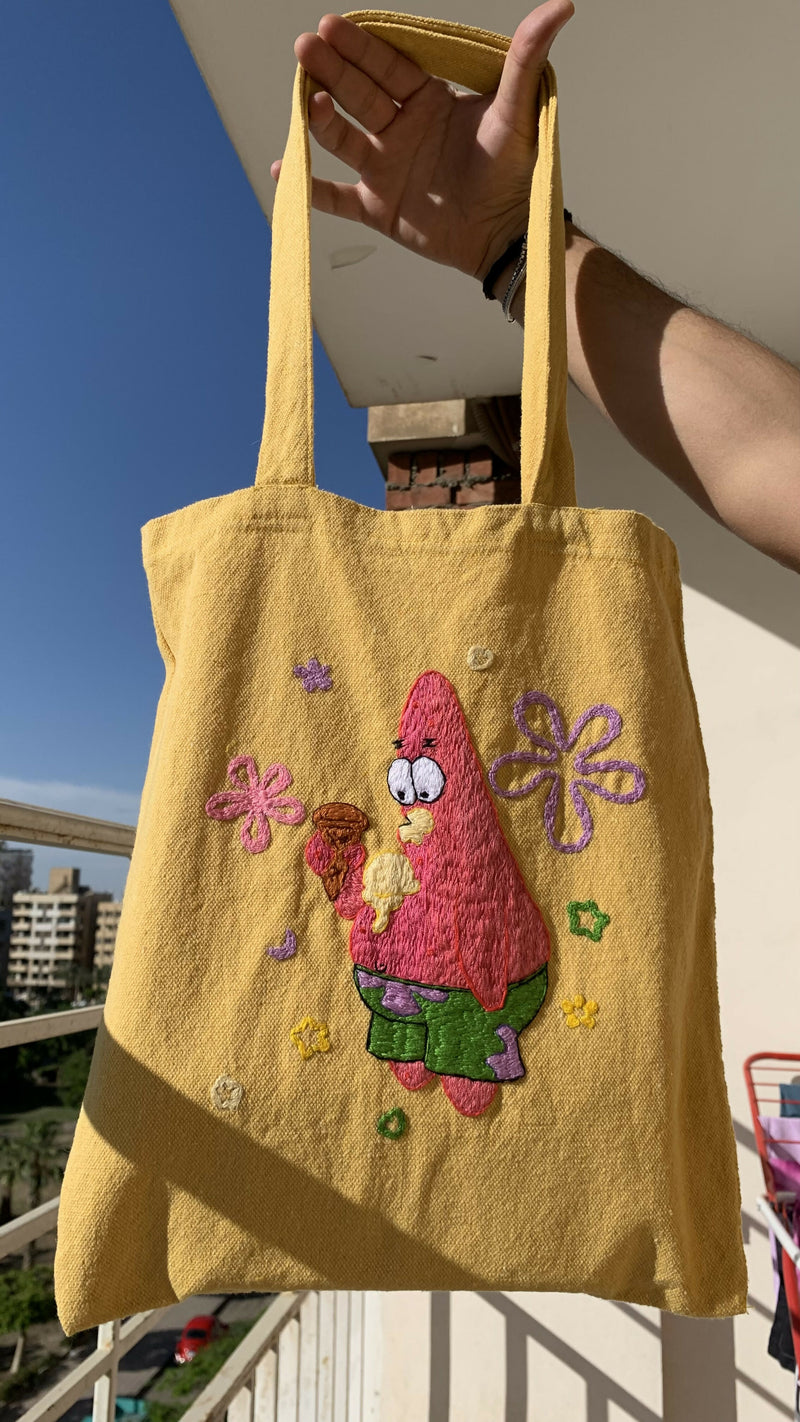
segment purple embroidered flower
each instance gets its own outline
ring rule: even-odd
[[[593,832],[593,820],[583,792],[588,791],[616,804],[629,804],[639,800],[645,792],[646,784],[643,769],[628,760],[593,761],[589,758],[604,749],[619,736],[623,725],[620,713],[610,706],[601,704],[590,707],[579,716],[568,736],[556,703],[542,691],[531,691],[518,698],[513,709],[515,723],[524,736],[538,747],[539,751],[514,751],[499,756],[493,763],[489,772],[489,781],[496,793],[509,800],[529,794],[545,781],[551,782],[544,809],[544,823],[549,842],[554,849],[566,853],[577,853],[589,845]],[[562,781],[568,774],[570,799],[581,824],[581,834],[577,840],[566,842],[556,836],[556,818],[562,793]],[[537,771],[521,785],[506,790],[498,782],[498,772],[505,764],[515,764],[554,767]],[[594,719],[605,719],[605,732],[585,748],[576,752],[571,767],[555,768],[560,757],[572,752],[585,727]],[[527,722],[526,711],[532,705],[542,706],[548,714],[551,732],[550,738],[534,733]],[[597,782],[596,778],[611,773],[632,777],[632,788],[627,791],[614,791]]]
[[[240,836],[242,845],[250,853],[260,853],[270,844],[271,836],[269,820],[288,825],[298,825],[305,817],[305,807],[294,797],[281,794],[292,782],[291,774],[285,765],[278,763],[269,766],[260,779],[253,757],[239,756],[231,760],[228,766],[228,778],[236,789],[215,793],[205,805],[206,813],[216,820],[231,820],[247,815]]]
[[[332,686],[331,667],[322,665],[316,657],[312,657],[306,666],[298,665],[293,668],[293,674],[301,680],[305,691],[309,692],[330,690]]]

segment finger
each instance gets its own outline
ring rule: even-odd
[[[356,128],[337,112],[330,94],[320,92],[311,96],[309,103],[309,127],[317,142],[325,149],[359,173],[363,171],[371,151],[371,141],[361,130]],[[277,177],[275,162],[270,170]]]
[[[571,0],[547,0],[524,19],[515,31],[504,65],[499,86],[493,102],[499,116],[506,125],[533,142],[536,140],[538,125],[537,97],[540,79],[552,44],[557,34],[572,16],[575,7]]]
[[[397,103],[403,103],[427,82],[430,76],[419,66],[388,43],[341,15],[325,14],[318,23],[318,32],[342,57],[364,73]]]
[[[295,41],[295,55],[302,66],[321,87],[332,95],[339,105],[369,131],[376,135],[391,123],[397,112],[397,106],[388,94],[369,76],[346,60],[330,45],[317,34],[303,34]]]
[[[323,91],[311,96],[309,103],[309,127],[315,139],[323,148],[360,173],[364,168],[372,151],[372,144],[366,134],[347,121],[337,110],[330,95]]]
[[[312,177],[311,203],[313,208],[326,213],[371,225],[367,218],[359,188],[354,185],[325,180]],[[279,181],[282,160],[276,160],[271,164],[270,173],[274,180]]]

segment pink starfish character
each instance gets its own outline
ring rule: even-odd
[[[367,1050],[388,1062],[400,1082],[413,1091],[439,1075],[445,1092],[460,1114],[477,1116],[487,1109],[501,1084],[525,1075],[517,1038],[536,1015],[546,995],[549,940],[543,918],[527,888],[504,835],[453,686],[440,672],[428,671],[413,684],[401,716],[395,757],[387,773],[388,790],[403,811],[397,834],[401,849],[370,857],[356,855],[334,904],[342,916],[352,919],[350,947],[358,993],[372,1013]],[[316,874],[324,874],[332,852],[317,833],[307,845],[306,859]]]

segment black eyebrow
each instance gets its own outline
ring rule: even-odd
[[[398,749],[402,747],[403,743],[403,739],[399,739],[392,742],[393,746]]]

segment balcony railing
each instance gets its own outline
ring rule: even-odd
[[[345,1422],[366,1422],[361,1361],[364,1295],[305,1292],[278,1295],[185,1414],[182,1422],[214,1422],[226,1415],[233,1422]],[[95,1349],[25,1412],[19,1422],[54,1422],[93,1388],[92,1422],[115,1422],[119,1361],[155,1326],[167,1309],[158,1309],[100,1325]],[[130,857],[136,832],[129,826],[0,800],[0,838]],[[0,1049],[97,1028],[103,1017],[102,1004],[0,1022]],[[21,1252],[24,1247],[57,1227],[58,1197],[0,1227],[0,1259]]]

